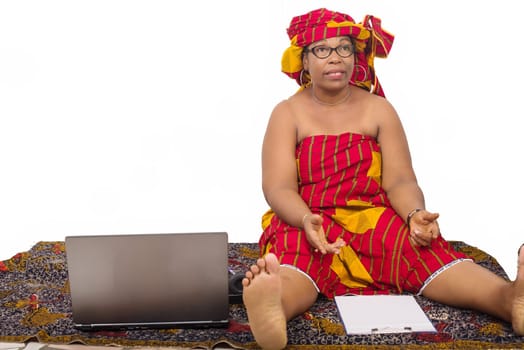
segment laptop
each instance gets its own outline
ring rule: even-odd
[[[228,239],[226,231],[197,233],[144,234],[66,236],[65,242],[72,308],[72,317],[75,327],[82,330],[203,327],[220,327],[227,326],[229,317],[228,266]]]

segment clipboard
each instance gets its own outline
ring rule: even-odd
[[[335,296],[335,300],[341,320],[344,325],[347,334],[373,334],[396,333],[425,332],[437,333],[437,331],[427,316],[412,295],[373,295],[371,296],[351,295],[345,296]]]

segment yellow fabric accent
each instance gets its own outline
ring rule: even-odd
[[[367,175],[368,177],[372,177],[380,186],[381,183],[381,171],[382,167],[381,158],[381,153],[379,152],[372,152],[372,160],[370,168],[368,170]]]
[[[361,234],[375,227],[378,220],[386,208],[384,207],[374,207],[372,203],[358,200],[349,200],[346,207],[337,207],[335,210],[335,214],[331,217],[345,229],[356,234]]]
[[[262,229],[264,230],[269,226],[272,219],[275,214],[274,213],[270,208],[262,217]]]
[[[293,73],[299,72],[303,69],[302,60],[302,54],[303,48],[296,45],[297,40],[297,36],[292,38],[290,47],[285,50],[281,60],[282,72]]]
[[[383,44],[382,38],[374,31],[371,32],[372,37],[369,41],[371,46],[368,51],[367,58],[367,63],[371,72],[374,72],[374,59],[376,55],[377,49],[376,51],[377,42],[380,42],[382,47],[388,47]],[[369,81],[363,82],[373,94],[378,86],[378,81],[376,75],[373,77],[373,81]],[[386,57],[387,53],[384,55],[378,55],[378,57]]]
[[[343,246],[341,249],[339,254],[333,256],[333,259],[331,264],[331,268],[337,275],[340,279],[341,283],[351,288],[362,288],[373,282],[373,279],[360,261],[354,250],[349,246]]]
[[[264,256],[270,252],[272,247],[272,246],[269,242],[265,247],[263,252],[263,256]]]
[[[329,318],[322,318],[316,317],[313,313],[307,312],[307,316],[311,321],[313,325],[314,329],[322,329],[325,333],[330,334],[342,336],[346,336],[344,325]]]

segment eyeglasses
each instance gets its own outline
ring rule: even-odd
[[[327,46],[323,45],[319,45],[314,47],[310,49],[305,49],[304,52],[312,52],[316,57],[320,59],[324,59],[330,56],[334,50],[339,56],[343,58],[347,58],[351,56],[354,52],[353,45],[340,45],[334,48]]]

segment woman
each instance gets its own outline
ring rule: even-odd
[[[320,293],[331,298],[336,295],[357,294],[418,293],[444,304],[479,310],[511,322],[516,333],[524,334],[524,269],[520,269],[515,283],[507,281],[475,263],[465,255],[454,250],[441,235],[437,221],[439,214],[426,211],[423,194],[417,183],[404,130],[396,111],[386,99],[374,71],[373,60],[375,56],[386,57],[393,42],[393,36],[382,29],[380,20],[369,16],[359,25],[348,15],[323,9],[318,9],[292,19],[288,32],[291,42],[282,59],[283,72],[297,81],[301,87],[298,92],[275,107],[269,120],[263,144],[263,192],[271,209],[263,218],[264,231],[259,241],[263,257],[247,271],[243,282],[245,303],[251,328],[257,342],[264,349],[281,349],[287,345],[286,322],[309,309]],[[519,255],[519,267],[524,264],[524,252]]]

